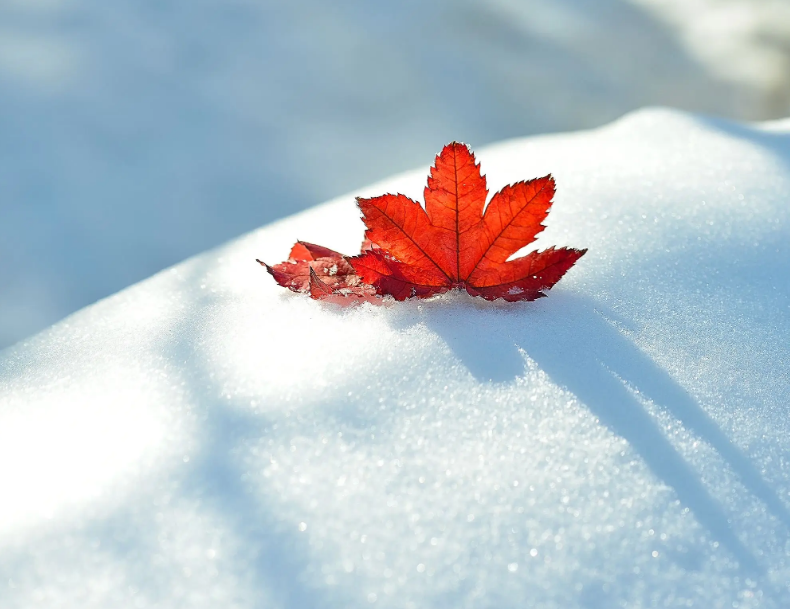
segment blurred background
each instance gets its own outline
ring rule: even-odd
[[[664,105],[750,121],[790,115],[790,2],[783,0],[406,0],[400,2],[343,0],[0,0],[0,348],[26,337],[74,311],[196,253],[272,221],[400,171],[428,164],[444,144],[456,138],[477,147],[504,138],[598,126],[642,105]]]

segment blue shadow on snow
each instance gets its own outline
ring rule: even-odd
[[[476,322],[477,309],[469,309],[469,323],[461,324],[462,319],[428,314],[427,325],[439,335],[480,382],[507,382],[524,372],[523,351],[559,386],[573,393],[606,427],[629,443],[655,475],[672,489],[710,534],[732,553],[745,573],[761,574],[765,570],[733,531],[726,513],[701,482],[700,477],[674,448],[656,422],[635,396],[635,391],[653,401],[682,423],[684,427],[714,448],[736,474],[741,483],[790,530],[790,512],[747,457],[729,439],[690,394],[630,341],[600,311],[600,305],[581,298],[555,294],[552,298],[551,315],[537,308],[526,323],[517,323],[525,317],[494,312],[486,317],[484,326]]]

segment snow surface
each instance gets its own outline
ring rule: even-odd
[[[300,0],[4,0],[0,2],[0,261],[0,347],[5,347],[106,296],[205,249],[367,183],[420,164],[452,139],[481,145],[516,136],[599,126],[641,106],[658,104],[752,120],[790,115],[790,4],[785,0],[406,0],[395,2]]]
[[[492,190],[512,181],[553,172],[559,185],[554,209],[539,243],[591,248],[546,299],[532,303],[491,303],[456,294],[425,301],[341,309],[292,294],[275,285],[253,258],[279,262],[297,237],[352,253],[362,231],[352,194],[283,220],[170,269],[74,315],[0,355],[0,606],[5,609],[134,607],[319,608],[703,607],[780,608],[790,607],[790,204],[790,122],[748,126],[663,110],[641,111],[597,131],[509,141],[477,152]],[[430,158],[418,170],[352,193],[367,196],[395,190],[420,198]]]

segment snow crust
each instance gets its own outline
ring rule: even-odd
[[[253,260],[280,261],[297,238],[353,253],[363,233],[352,197],[399,191],[420,199],[430,158],[418,169],[270,225],[122,291],[0,354],[0,600],[2,608],[58,607],[497,608],[790,607],[790,204],[790,125],[786,122],[748,126],[663,110],[638,112],[600,130],[503,142],[477,153],[492,190],[519,179],[554,173],[559,191],[538,248],[554,244],[591,248],[545,300],[510,305],[452,294],[426,301],[342,309],[288,293],[275,285]]]

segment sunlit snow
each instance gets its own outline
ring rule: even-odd
[[[187,261],[86,309],[0,355],[0,607],[56,607],[491,608],[790,607],[790,154],[790,123],[747,126],[662,110],[637,112],[601,130],[510,141],[477,152],[492,191],[511,181],[553,173],[559,185],[554,207],[537,245],[588,247],[590,251],[544,299],[530,303],[492,303],[455,293],[424,301],[339,308],[282,290],[255,261],[280,262],[298,238],[353,254],[363,233],[353,197],[400,191],[419,199],[428,165],[258,230],[225,246]]]

